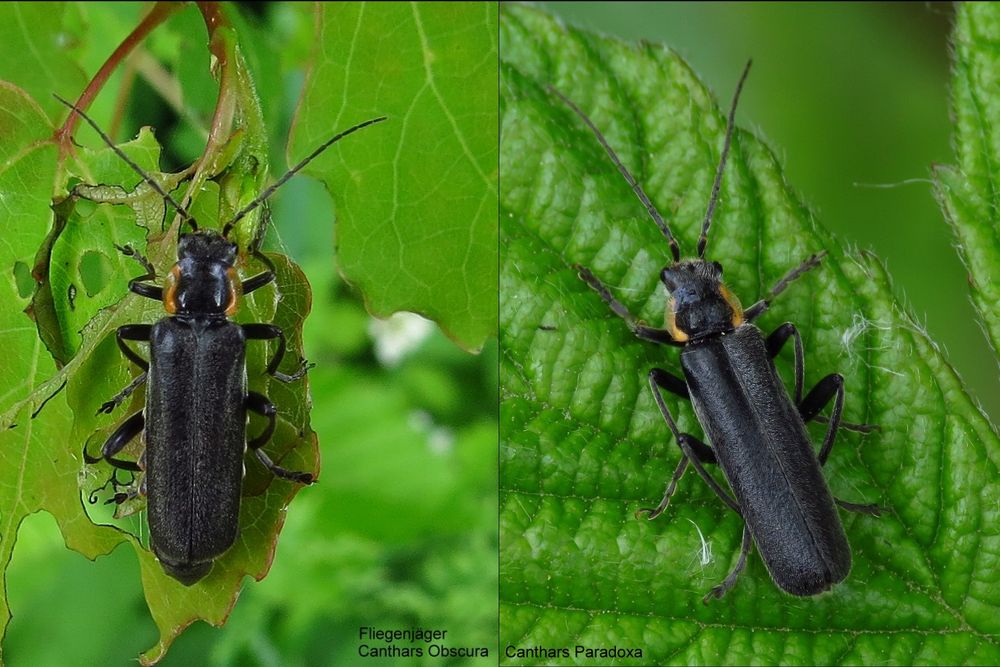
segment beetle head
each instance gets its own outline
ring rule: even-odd
[[[666,314],[667,326],[675,340],[682,342],[698,339],[709,335],[731,331],[743,323],[743,311],[739,301],[722,282],[723,269],[720,263],[697,259],[673,263],[662,270],[660,276],[670,296]]]
[[[163,292],[164,307],[169,314],[198,316],[233,315],[238,308],[242,284],[234,266],[238,252],[237,245],[214,230],[203,229],[196,232],[181,235],[178,245],[178,260],[168,275]]]
[[[214,230],[204,229],[194,233],[181,234],[177,250],[179,262],[188,259],[199,261],[221,261],[231,266],[235,264],[238,250],[238,246]]]

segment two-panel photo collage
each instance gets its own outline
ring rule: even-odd
[[[0,666],[417,667],[740,665],[1000,665],[1000,3],[416,2],[5,2],[0,11]]]

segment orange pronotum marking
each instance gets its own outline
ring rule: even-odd
[[[163,294],[163,301],[166,312],[173,314],[177,312],[176,294],[177,286],[180,279],[180,270],[178,266],[174,265],[167,276],[165,282],[165,288]]]
[[[744,322],[744,316],[742,307],[738,298],[724,285],[720,283],[719,287],[720,293],[733,310],[732,323],[734,328],[741,326]]]
[[[239,302],[242,295],[242,283],[239,277],[238,273],[234,267],[230,267],[227,271],[230,287],[230,296],[225,313],[228,317],[235,315],[239,308]]]
[[[675,301],[673,297],[671,297],[668,302],[666,313],[667,327],[675,341],[680,342],[686,342],[689,338],[688,334],[680,330],[676,325],[675,306]]]

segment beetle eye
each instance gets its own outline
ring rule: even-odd
[[[722,265],[718,262],[713,260],[712,265],[720,278],[723,274],[723,269]]]
[[[666,287],[668,291],[672,291],[676,289],[677,285],[670,275],[669,268],[664,268],[661,272],[660,276],[661,280]]]

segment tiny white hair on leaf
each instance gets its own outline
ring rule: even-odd
[[[874,329],[881,331],[889,331],[893,328],[887,323],[867,318],[861,312],[855,312],[852,317],[852,323],[844,331],[841,336],[841,344],[845,350],[849,361],[853,363],[860,361],[874,370],[880,371],[901,377],[902,373],[880,366],[871,364],[859,356],[855,348],[855,341],[868,331]],[[889,349],[889,344],[875,347],[870,346],[862,348],[867,351],[879,351]]]
[[[688,518],[687,520],[694,526],[697,532],[701,545],[699,552],[699,561],[702,566],[708,565],[712,562],[713,558],[711,546],[711,542],[707,540],[697,524],[692,520]]]

